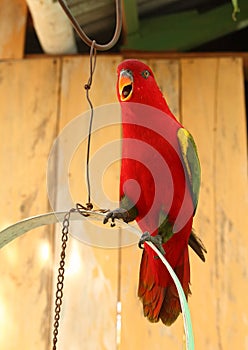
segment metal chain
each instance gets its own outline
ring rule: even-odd
[[[62,243],[61,248],[60,261],[58,270],[57,285],[55,304],[54,326],[53,335],[53,350],[56,350],[58,332],[61,309],[63,294],[64,281],[65,267],[65,259],[66,255],[65,253],[67,245],[69,230],[70,218],[70,214],[76,210],[76,209],[72,208],[69,212],[65,214],[64,219],[62,225],[62,234],[61,239]]]

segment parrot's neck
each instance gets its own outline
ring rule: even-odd
[[[162,111],[171,117],[175,119],[176,119],[172,112],[171,111],[160,89],[155,89],[151,95],[149,99],[146,104],[150,105],[153,107],[158,109]]]

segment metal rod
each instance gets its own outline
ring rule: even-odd
[[[101,44],[95,43],[94,47],[95,47],[96,50],[102,51],[106,51],[111,49],[117,42],[120,36],[122,27],[122,0],[116,0],[116,25],[115,32],[111,41],[106,44]],[[73,15],[64,0],[58,0],[61,6],[65,12],[72,24],[75,30],[81,39],[90,47],[92,46],[92,40],[86,35]]]

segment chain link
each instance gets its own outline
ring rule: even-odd
[[[58,270],[57,285],[55,304],[55,309],[53,335],[53,350],[56,350],[58,332],[61,309],[63,294],[64,281],[65,267],[65,259],[66,255],[65,253],[67,245],[69,230],[70,218],[70,214],[76,210],[76,209],[72,208],[69,212],[65,214],[64,219],[62,225],[62,234],[61,239],[62,243],[61,248],[60,261]]]
[[[52,350],[56,350],[57,348],[58,335],[59,325],[61,310],[63,294],[64,281],[65,269],[65,261],[66,253],[65,255],[69,234],[70,216],[72,212],[77,212],[82,215],[86,217],[90,215],[90,213],[98,212],[101,213],[105,213],[109,211],[108,209],[103,209],[93,210],[93,205],[89,202],[84,206],[79,203],[76,203],[76,207],[69,210],[65,215],[62,224],[61,249],[57,280],[57,285],[55,297],[55,309],[54,313],[53,336],[53,345]]]

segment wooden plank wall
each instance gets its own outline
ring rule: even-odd
[[[190,302],[196,337],[196,343],[200,349],[208,348],[227,349],[237,348],[244,349],[248,347],[246,339],[247,327],[245,319],[248,308],[248,301],[246,297],[248,289],[246,271],[248,242],[246,232],[248,227],[247,208],[247,166],[246,133],[243,74],[242,61],[238,58],[183,60],[181,68],[182,76],[182,108],[183,122],[194,134],[199,150],[202,168],[202,182],[199,209],[195,224],[197,230],[203,238],[208,248],[207,264],[201,267],[201,272],[194,268],[196,262],[193,256],[192,282],[193,294]]]
[[[199,206],[194,226],[209,249],[205,265],[190,252],[192,279],[192,295],[189,300],[195,337],[195,347],[200,350],[247,349],[248,288],[247,219],[247,165],[245,111],[242,60],[238,58],[211,58],[207,59],[148,59],[172,109],[194,136],[198,146],[202,169],[202,185]],[[83,87],[88,78],[88,57],[76,57],[35,59],[0,62],[0,101],[1,139],[0,158],[2,166],[1,179],[1,227],[22,218],[44,212],[49,209],[46,190],[46,164],[53,140],[64,127],[77,116],[88,108]],[[184,345],[183,325],[181,316],[174,325],[168,328],[159,323],[151,324],[143,317],[141,305],[136,295],[141,252],[136,245],[119,249],[95,248],[70,237],[68,249],[64,299],[60,327],[58,349],[129,349],[182,349]],[[54,291],[60,245],[60,226],[55,230],[50,227],[31,232],[13,242],[0,251],[1,282],[0,287],[0,347],[7,350],[36,348],[41,349],[51,348],[51,323],[53,315]],[[115,93],[116,67],[122,56],[99,56],[91,93],[93,104],[98,106],[116,101]],[[70,189],[74,201],[86,202],[86,192],[82,175],[84,167],[82,155],[86,143],[82,143],[73,157],[70,167]],[[120,136],[118,126],[114,126],[109,129],[97,132],[94,137],[92,147],[93,152]],[[112,197],[118,198],[118,164],[109,173],[105,185]],[[121,330],[117,330],[116,304],[119,300],[122,304],[121,321]],[[61,169],[63,162],[62,154],[58,154],[57,170]],[[63,194],[57,193],[58,202],[63,201]]]
[[[77,240],[70,240],[68,248],[68,262],[69,270],[66,275],[65,300],[58,344],[58,349],[81,349],[82,345],[87,349],[116,349],[116,306],[118,294],[118,275],[119,271],[118,260],[119,249],[112,249],[94,248]],[[89,72],[89,62],[88,57],[63,58],[61,93],[61,114],[59,125],[60,130],[75,117],[89,109],[88,103],[85,96],[84,84],[88,82]],[[110,88],[115,76],[115,68],[121,57],[98,57],[92,89],[89,94],[95,107],[110,103],[115,100],[115,88]],[[70,166],[70,190],[75,202],[86,203],[87,199],[84,175],[85,163],[83,159],[85,154],[86,142],[82,143],[75,153]],[[93,134],[92,141],[92,155],[102,146],[112,141],[116,132],[120,138],[120,131],[112,129],[107,133],[105,129],[99,131],[97,135]],[[114,190],[117,200],[118,186],[118,177],[114,173],[108,186]],[[58,193],[58,207],[65,199],[63,195]],[[59,233],[55,245],[57,252],[61,245]],[[58,169],[63,161],[63,154],[59,154]],[[72,273],[69,269],[78,264],[76,272]],[[93,123],[97,123],[97,113]],[[88,121],[88,114],[83,116]],[[88,131],[88,123],[84,124]],[[90,229],[94,229],[93,223]],[[61,231],[60,226],[57,233]]]
[[[1,171],[0,198],[1,215],[0,224],[2,228],[21,219],[40,213],[49,211],[46,189],[46,167],[49,151],[56,133],[58,113],[58,94],[60,67],[60,61],[52,59],[35,59],[37,60],[9,61],[0,63],[0,104],[1,118],[0,137],[1,141],[0,154]],[[0,348],[8,350],[17,349],[48,349],[50,340],[50,324],[51,292],[53,257],[53,227],[45,227],[31,232],[3,248],[0,253],[0,274],[1,278],[0,289]]]
[[[26,30],[27,10],[27,5],[25,0],[14,0],[10,1],[6,0],[1,0],[0,23],[0,59],[22,58],[24,54],[24,47]]]

